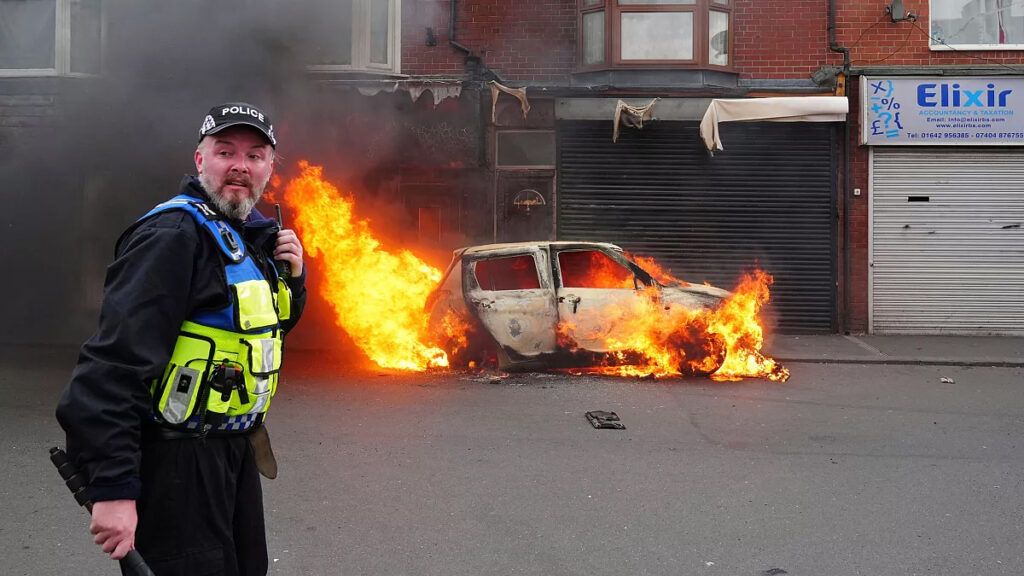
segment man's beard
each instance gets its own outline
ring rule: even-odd
[[[198,180],[219,212],[230,218],[241,220],[245,220],[260,199],[265,189],[267,181],[260,183],[249,180],[250,195],[239,202],[232,202],[222,195],[222,186],[218,186],[208,174],[199,174]]]

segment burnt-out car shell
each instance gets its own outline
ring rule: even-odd
[[[692,310],[711,309],[731,294],[727,290],[704,285],[677,284],[663,285],[624,254],[622,249],[614,244],[594,242],[545,241],[476,246],[458,249],[438,286],[427,300],[431,333],[448,351],[454,366],[480,360],[485,349],[494,349],[500,369],[519,370],[595,366],[606,362],[609,351],[603,338],[585,336],[602,332],[603,309],[640,296],[642,292],[654,289],[667,310],[676,305]],[[453,315],[470,326],[467,341],[458,344],[445,335],[445,321]],[[571,323],[579,336],[569,343],[558,335],[559,322]],[[604,279],[595,283],[595,273]]]

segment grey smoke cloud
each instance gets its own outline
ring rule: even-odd
[[[112,0],[106,1],[104,73],[94,78],[7,79],[0,82],[0,91],[52,93],[57,103],[57,117],[44,128],[23,131],[17,138],[0,136],[0,179],[3,183],[4,261],[18,272],[16,281],[5,282],[12,293],[3,300],[4,314],[11,322],[5,339],[21,342],[81,342],[95,323],[104,269],[111,259],[114,242],[122,229],[155,203],[174,194],[181,174],[194,172],[192,156],[202,118],[211,105],[224,101],[249,100],[271,111],[282,143],[278,151],[285,157],[297,157],[319,146],[314,138],[289,139],[287,110],[315,108],[322,97],[305,79],[305,64],[335,30],[349,27],[335,12],[323,13],[331,3],[322,1],[288,2],[229,0],[177,0],[173,2]]]

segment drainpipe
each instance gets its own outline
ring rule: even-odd
[[[849,115],[844,126],[842,167],[843,177],[841,200],[843,235],[843,311],[841,319],[841,330],[846,333],[850,333],[850,289],[851,285],[850,274],[851,265],[850,246],[850,221],[849,210],[851,202],[849,197],[851,186],[850,166],[851,162],[850,139],[851,135]],[[849,91],[849,74],[851,66],[849,49],[838,44],[836,40],[836,0],[828,0],[828,23],[829,45],[830,51],[843,54],[843,72],[847,98]]]
[[[466,62],[470,69],[471,76],[476,77],[479,73],[480,58],[473,53],[472,50],[460,43],[456,39],[456,24],[457,4],[457,0],[450,0],[449,44],[458,49],[466,54]]]
[[[456,22],[457,4],[456,0],[450,0],[450,16],[449,39],[449,44],[459,49],[467,54],[467,57],[473,57],[473,53],[470,49],[456,41]]]

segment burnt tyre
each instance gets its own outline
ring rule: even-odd
[[[450,338],[442,347],[448,356],[450,367],[454,369],[467,369],[478,368],[486,363],[490,355],[483,337],[477,331],[470,331],[465,334],[466,342],[460,342]]]
[[[673,336],[673,342],[677,347],[680,356],[679,367],[680,373],[687,376],[707,377],[713,374],[721,368],[727,356],[727,345],[725,339],[720,335],[706,332],[698,328],[686,328]]]
[[[490,368],[498,368],[500,363],[497,345],[491,336],[475,318],[466,319],[466,327],[461,336],[451,337],[446,337],[441,347],[448,356],[450,368],[456,370],[478,370]]]
[[[700,352],[696,352],[691,358],[703,354],[697,366],[690,365],[690,374],[695,376],[706,377],[715,373],[723,366],[727,356],[727,346],[724,338],[717,334],[710,334]]]

